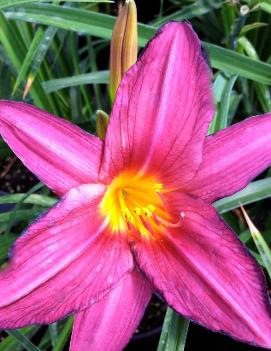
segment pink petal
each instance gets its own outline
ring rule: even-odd
[[[9,266],[0,272],[0,328],[16,328],[35,323],[50,323],[67,315],[87,307],[98,300],[124,277],[127,272],[133,270],[133,259],[128,245],[122,238],[107,232],[105,228],[106,224],[101,219],[97,209],[105,188],[98,185],[83,185],[69,191],[62,201],[28,228],[25,234],[16,241]]]
[[[218,199],[232,194],[242,189],[255,177],[267,168],[271,163],[271,112],[265,115],[253,117],[232,126],[206,138],[203,151],[203,161],[196,176],[189,183],[182,186],[183,191],[199,196],[209,202],[212,202]]]
[[[204,202],[180,193],[171,199],[168,205],[180,219],[180,228],[169,228],[159,240],[142,241],[134,244],[134,248],[136,260],[142,270],[165,299],[174,309],[188,318],[200,323],[204,326],[215,331],[221,331],[239,340],[265,347],[271,347],[271,320],[270,308],[263,274],[260,268],[231,230],[223,222],[212,207]]]
[[[168,184],[191,178],[197,169],[202,159],[202,146],[214,109],[211,93],[210,72],[201,51],[200,41],[190,25],[186,23],[171,22],[160,29],[158,33],[149,43],[144,53],[124,77],[117,93],[105,142],[105,152],[100,172],[100,179],[107,181],[118,173],[124,168],[134,168],[143,172],[154,172]]]
[[[102,143],[99,139],[85,132],[76,126],[62,119],[56,117],[48,113],[28,104],[2,100],[0,103],[0,133],[4,139],[14,152],[30,170],[34,173],[50,188],[60,196],[70,189],[81,184],[96,182],[101,157]]]
[[[141,274],[134,270],[131,274],[126,275],[119,285],[113,289],[102,299],[87,309],[76,315],[74,325],[71,343],[70,351],[83,351],[87,350],[100,351],[121,351],[129,341],[144,313],[144,311],[151,297],[152,290],[149,284]]]

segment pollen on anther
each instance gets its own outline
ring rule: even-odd
[[[158,192],[164,188],[164,184],[162,183],[155,183],[154,186],[154,191],[157,192]]]
[[[137,232],[143,237],[153,238],[155,233],[161,233],[164,227],[163,220],[166,222],[170,219],[170,217],[165,208],[163,200],[160,193],[164,186],[163,184],[155,181],[155,177],[146,175],[141,177],[131,172],[124,172],[114,179],[110,185],[109,185],[101,203],[101,211],[102,215],[109,219],[109,225],[112,232],[123,233],[127,233],[127,230]]]

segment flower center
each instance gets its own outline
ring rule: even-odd
[[[116,232],[132,232],[134,229],[145,237],[154,237],[163,230],[165,224],[170,218],[170,217],[166,210],[162,199],[160,193],[163,189],[163,184],[159,183],[153,176],[139,176],[131,172],[124,172],[114,179],[108,187],[101,203],[101,212],[103,216],[107,218],[111,231]]]

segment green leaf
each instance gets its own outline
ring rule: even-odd
[[[269,2],[261,1],[263,2],[261,2],[256,6],[259,6],[259,8],[268,13],[271,14],[271,3]]]
[[[220,103],[222,99],[224,90],[228,80],[227,76],[222,72],[219,72],[216,76],[212,87],[214,98],[216,103]]]
[[[37,183],[39,184],[34,185],[29,191],[24,194],[24,198],[22,198],[20,202],[19,200],[14,207],[10,212],[10,216],[9,220],[6,225],[6,233],[9,233],[11,228],[12,228],[14,221],[16,218],[16,213],[20,207],[23,201],[29,196],[36,191],[43,187],[43,184],[41,183]]]
[[[232,90],[237,78],[237,76],[231,76],[231,77],[227,79],[221,98],[221,102],[218,105],[218,109],[214,119],[213,120],[211,126],[211,133],[213,133],[219,130],[226,128],[228,125],[228,119],[230,107],[231,96]]]
[[[229,35],[230,33],[236,17],[236,11],[234,6],[232,6],[232,4],[228,2],[224,2],[223,7],[222,5],[221,12],[222,22],[224,29],[226,35]]]
[[[16,6],[29,3],[33,3],[38,2],[38,3],[45,2],[54,2],[54,0],[0,0],[0,9],[4,9],[10,7]],[[66,0],[66,2],[70,2],[94,3],[114,3],[114,1],[108,0]]]
[[[22,37],[16,26],[12,25],[9,21],[8,22],[0,11],[0,41],[6,53],[13,68],[18,72],[20,71],[22,63],[27,53]],[[54,108],[50,100],[41,87],[40,82],[36,81],[33,86],[31,93],[33,99],[36,106],[43,108],[54,113]]]
[[[63,351],[66,344],[70,336],[73,324],[73,317],[69,317],[66,321],[64,326],[62,330],[59,334],[59,336],[56,344],[54,348],[53,347],[53,351]]]
[[[48,196],[36,194],[32,194],[26,197],[26,194],[21,193],[23,194],[17,193],[19,194],[13,194],[0,196],[0,204],[11,204],[21,202],[21,203],[30,204],[47,207],[50,207],[54,205],[57,201],[57,199]]]
[[[271,196],[271,177],[262,180],[258,180],[251,183],[244,189],[231,196],[219,200],[214,204],[219,213],[224,213],[230,210],[240,207],[240,203],[243,205],[249,204],[269,197]]]
[[[55,5],[45,4],[32,4],[18,7],[10,8],[4,11],[5,17],[14,19],[43,24],[77,32],[94,35],[98,37],[109,39],[111,38],[112,29],[116,18],[105,14],[74,8],[69,8]]]
[[[107,71],[99,71],[91,73],[82,74],[74,76],[50,80],[42,83],[43,89],[44,87],[45,92],[49,93],[65,88],[69,88],[69,87],[82,85],[89,84],[106,84],[108,83],[109,75],[109,71],[105,70]]]
[[[28,78],[28,80],[24,93],[23,97],[25,97],[33,83],[38,73],[40,67],[55,36],[57,32],[57,28],[53,27],[48,27],[43,34],[34,53],[30,71]]]
[[[2,339],[0,343],[0,351],[22,351],[26,349],[13,337],[9,335],[8,336]],[[34,326],[36,327],[30,326],[32,327],[27,327],[20,330],[21,333],[29,338],[30,338],[40,329],[39,325],[38,327]]]
[[[19,342],[25,349],[25,350],[30,351],[42,351],[37,347],[21,332],[17,330],[7,330],[7,333]]]
[[[218,69],[223,70],[231,74],[236,75],[256,81],[262,83],[267,84],[271,84],[271,65],[265,63],[260,61],[256,61],[243,55],[237,53],[233,51],[214,45],[207,43],[203,43],[204,48],[205,47],[210,58],[211,66]]]
[[[187,334],[189,325],[189,320],[185,319],[185,318],[178,314],[169,307],[168,306],[167,310],[158,346],[157,351],[184,351],[186,339]]]
[[[169,21],[174,20],[180,20],[178,21],[186,20],[199,16],[203,15],[215,9],[217,9],[222,6],[222,5],[224,1],[210,0],[212,1],[201,0],[197,0],[199,1],[195,1],[192,5],[184,6],[181,10],[177,11],[170,15],[164,17],[153,22],[152,24],[157,27]]]
[[[110,39],[116,18],[112,16],[85,10],[72,8],[65,8],[61,6],[42,4],[37,5],[33,4],[17,8],[5,10],[6,17],[9,18],[31,22],[44,24],[95,36],[106,39]],[[245,56],[230,50],[222,48],[218,46],[203,42],[203,45],[209,54],[212,67],[226,71],[230,74],[237,75],[260,82],[264,84],[271,84],[271,65],[259,61],[257,62]],[[149,38],[154,35],[156,28],[152,26],[139,24],[139,45],[144,46]]]
[[[245,208],[241,207],[243,214],[248,225],[250,230],[251,235],[254,241],[258,251],[262,260],[262,263],[266,269],[268,273],[270,278],[271,278],[271,252],[261,233],[260,232],[255,226],[244,209]]]
[[[270,92],[269,87],[263,84],[257,83],[256,83],[255,87],[258,98],[264,112],[269,112],[271,109],[271,96]],[[257,53],[256,50],[251,43],[246,37],[242,36],[238,39],[238,43],[241,48],[245,51],[248,56],[254,60],[260,61]]]
[[[56,322],[54,323],[53,323],[48,326],[51,340],[52,346],[55,347],[58,339],[58,327]]]
[[[258,22],[254,22],[254,23],[243,26],[241,30],[240,34],[243,35],[247,33],[252,30],[260,28],[269,25],[266,23]]]
[[[26,56],[22,64],[17,78],[13,89],[12,95],[14,95],[18,87],[22,81],[26,76],[27,72],[29,69],[36,51],[40,44],[44,33],[44,29],[40,27],[36,32],[34,37],[32,41]]]
[[[34,208],[36,209],[29,209],[17,210],[16,213],[16,217],[11,219],[13,219],[13,222],[20,221],[28,222],[32,220],[42,213],[41,212],[45,209],[38,208]],[[9,223],[11,217],[13,213],[12,211],[7,211],[9,212],[0,213],[0,225],[1,225]]]
[[[16,238],[16,236],[15,235],[7,234],[3,234],[1,235],[0,236],[1,241],[0,250],[0,264],[1,264],[6,260],[8,252],[12,244]],[[1,227],[0,229],[0,235],[1,233]],[[1,351],[1,347],[0,349]]]

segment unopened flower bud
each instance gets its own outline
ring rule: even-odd
[[[134,0],[126,0],[124,4],[120,7],[118,16],[113,30],[111,43],[110,54],[110,76],[109,89],[111,100],[112,102],[114,100],[117,89],[122,78],[125,72],[136,62],[137,58],[138,45],[137,24],[137,11],[136,6]]]
[[[109,121],[109,117],[107,113],[101,110],[97,110],[96,113],[96,129],[98,137],[103,140],[105,139],[107,128]]]

